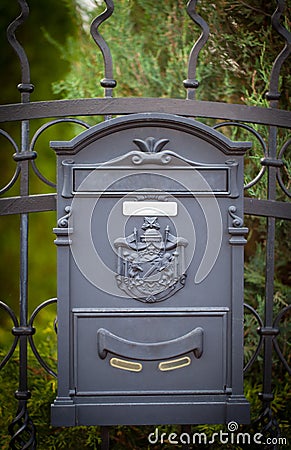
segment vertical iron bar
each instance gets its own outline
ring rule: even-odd
[[[27,353],[28,345],[27,339],[29,334],[32,334],[32,329],[28,325],[28,247],[29,217],[27,213],[23,213],[20,217],[20,271],[19,320],[19,328],[13,329],[13,333],[19,336],[19,385],[18,389],[15,393],[15,397],[19,402],[18,409],[16,417],[9,427],[9,431],[12,437],[10,443],[11,449],[19,449],[19,444],[23,450],[27,448],[36,449],[35,428],[28,414],[27,407],[27,402],[31,395],[28,389],[28,382],[27,369],[28,357]],[[20,196],[25,196],[29,195],[29,161],[32,157],[31,152],[28,151],[29,145],[29,121],[26,120],[21,122],[21,150],[19,154],[15,156],[21,163]],[[27,103],[30,101],[30,93],[33,87],[29,87],[22,83],[17,87],[21,93],[21,103]]]
[[[16,417],[9,427],[11,437],[10,447],[13,449],[19,449],[19,444],[23,450],[27,448],[36,449],[36,444],[35,429],[34,425],[29,417],[27,409],[27,402],[31,395],[28,389],[28,376],[27,372],[28,358],[28,335],[33,332],[28,325],[28,246],[29,224],[29,217],[27,213],[23,213],[20,217],[20,271],[19,320],[19,329],[13,330],[15,334],[19,334],[19,385],[18,389],[15,393],[15,397],[19,402],[18,409]],[[29,121],[26,120],[21,122],[21,151],[18,156],[21,166],[20,191],[20,196],[25,196],[29,195],[29,163],[30,155],[28,151],[29,145]],[[21,103],[28,103],[30,99],[29,91],[27,93],[27,86],[21,84],[17,87],[21,93]]]
[[[187,100],[195,100],[195,91],[199,86],[199,82],[196,78],[196,72],[198,57],[201,50],[207,42],[209,35],[209,29],[208,25],[201,16],[197,14],[196,10],[197,0],[189,0],[187,4],[187,12],[190,18],[202,29],[202,33],[198,39],[194,44],[192,48],[189,56],[188,67],[188,78],[182,82],[187,91]]]
[[[191,436],[191,425],[181,425],[181,434],[185,433],[187,436]],[[183,443],[182,446],[183,450],[190,450],[190,445],[187,443]]]
[[[21,214],[20,219],[20,322],[20,327],[26,327],[28,318],[28,230],[29,224],[28,213],[24,214]],[[19,342],[20,350],[20,362],[19,385],[19,392],[27,392],[28,389],[27,384],[27,336],[20,336]],[[25,159],[21,164],[20,193],[21,196],[25,196],[29,195],[29,162]],[[24,120],[21,124],[21,153],[25,152],[29,144],[29,122]],[[21,102],[26,104],[29,100],[27,94],[21,92]],[[20,89],[20,84],[17,88]]]
[[[275,259],[275,217],[267,217],[267,224],[266,263],[265,301],[264,326],[260,331],[263,337],[264,347],[263,376],[263,391],[260,395],[263,405],[263,409],[260,418],[263,424],[262,433],[275,437],[280,437],[280,428],[272,413],[271,403],[273,399],[272,386],[272,359],[273,341],[278,332],[273,323]],[[277,7],[271,19],[273,28],[285,39],[285,45],[274,61],[270,76],[270,81],[269,90],[266,94],[266,98],[269,102],[271,108],[278,109],[280,96],[279,87],[279,80],[281,67],[291,53],[291,34],[281,23],[281,19],[286,7],[285,0],[277,0]],[[268,189],[267,196],[268,200],[276,201],[276,180],[278,168],[276,164],[277,154],[277,127],[270,125],[269,134],[268,157],[265,162],[267,167],[268,180]],[[278,449],[277,444],[267,448]]]
[[[274,398],[272,390],[272,371],[273,349],[273,341],[278,332],[277,328],[274,327],[273,315],[274,299],[275,256],[275,233],[276,229],[275,217],[267,217],[266,263],[265,274],[265,296],[264,319],[264,326],[259,330],[263,338],[264,353],[263,364],[263,389],[259,396],[262,401],[262,412],[258,420],[261,425],[261,432],[266,440],[267,437],[276,438],[280,437],[280,428],[273,414],[271,403]],[[271,126],[269,129],[269,133],[267,167],[267,196],[268,200],[276,201],[276,179],[277,167],[272,162],[276,160],[277,148],[277,127]],[[278,108],[278,98],[271,97],[267,92],[266,96],[270,101],[270,106],[274,108]],[[277,444],[271,444],[267,449],[278,450]]]
[[[28,343],[27,340],[29,335],[32,334],[32,329],[28,324],[28,238],[29,226],[27,213],[22,213],[20,217],[20,275],[19,298],[19,327],[14,327],[12,331],[14,335],[19,336],[19,382],[18,389],[15,393],[15,397],[18,401],[18,408],[16,416],[8,428],[11,435],[10,447],[13,449],[36,449],[35,427],[28,415],[27,402],[30,397],[30,393],[28,389],[27,358]],[[7,37],[9,42],[19,57],[21,68],[21,82],[17,87],[21,95],[21,103],[30,103],[30,94],[35,87],[30,83],[30,72],[29,63],[25,52],[15,35],[17,28],[28,18],[29,12],[29,8],[26,0],[18,0],[21,9],[21,13],[9,26],[7,30]],[[20,196],[29,196],[29,161],[35,158],[35,154],[29,151],[29,121],[24,119],[21,123],[21,146],[20,153],[14,155],[14,160],[20,163],[21,168],[20,187]]]
[[[104,94],[105,98],[112,98],[113,94],[113,90],[116,86],[116,80],[113,79],[113,65],[111,53],[108,45],[104,39],[99,32],[99,26],[105,21],[110,18],[113,13],[114,9],[114,4],[113,0],[104,0],[106,6],[106,10],[94,19],[91,24],[90,29],[91,34],[95,42],[100,49],[103,57],[105,77],[99,82],[104,89]],[[112,117],[108,115],[104,117],[106,121]]]
[[[273,340],[276,332],[273,328],[273,309],[275,265],[275,217],[267,217],[267,229],[266,258],[265,302],[264,315],[264,327],[261,331],[264,338],[263,382],[263,392],[259,394],[263,404],[263,415],[268,422],[268,424],[277,426],[273,419],[271,409],[271,403],[273,399],[272,386],[272,366]],[[276,200],[276,167],[272,166],[267,166],[268,176],[268,192],[267,194],[268,200]],[[276,159],[276,153],[277,128],[272,126],[269,131],[269,146],[268,155],[270,159]],[[270,432],[272,427],[268,427]]]
[[[102,438],[101,446],[101,450],[109,450],[110,427],[108,426],[102,426],[101,429],[101,440]]]

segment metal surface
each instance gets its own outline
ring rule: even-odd
[[[63,299],[58,308],[58,339],[58,395],[52,406],[52,422],[54,426],[135,424],[140,425],[160,423],[226,423],[233,420],[243,424],[249,421],[249,406],[243,394],[243,251],[247,229],[243,225],[243,155],[252,145],[248,142],[233,142],[212,128],[191,119],[168,114],[148,113],[131,115],[108,120],[85,131],[72,140],[50,142],[57,155],[58,185],[58,227],[54,230],[58,247],[58,298]],[[147,210],[149,203],[156,215],[123,215],[124,201],[136,202],[139,209]],[[178,213],[169,216],[164,212],[174,199]]]
[[[35,141],[45,128],[52,125],[55,121],[49,122],[37,132],[30,141],[29,121],[36,118],[52,118],[59,117],[58,123],[70,120],[67,116],[87,116],[94,115],[109,116],[115,114],[127,115],[132,113],[157,112],[192,117],[216,118],[231,121],[228,126],[235,126],[234,122],[249,124],[265,124],[270,126],[269,144],[262,147],[262,159],[259,174],[250,182],[254,186],[268,173],[268,191],[266,199],[245,198],[245,214],[267,217],[266,292],[265,310],[263,318],[251,305],[246,305],[246,310],[254,316],[259,330],[259,337],[257,349],[246,365],[245,370],[251,370],[263,346],[264,378],[262,396],[262,414],[253,425],[266,436],[277,437],[281,435],[272,406],[273,397],[271,368],[275,352],[286,371],[290,373],[290,369],[277,339],[280,323],[290,310],[290,306],[286,306],[273,317],[274,272],[275,219],[290,219],[290,204],[276,200],[275,185],[289,198],[290,193],[284,183],[282,174],[286,167],[284,158],[290,145],[290,138],[278,150],[276,143],[277,127],[290,128],[291,118],[290,112],[279,109],[279,79],[282,67],[290,53],[291,43],[290,33],[283,25],[283,17],[286,4],[285,0],[276,0],[277,7],[272,18],[273,31],[280,35],[283,48],[276,59],[270,76],[269,89],[266,97],[270,103],[270,108],[262,108],[213,102],[190,101],[181,99],[129,98],[80,99],[64,101],[30,102],[30,93],[34,90],[30,78],[29,63],[25,52],[15,35],[18,27],[23,25],[29,14],[28,6],[26,0],[17,0],[21,9],[21,14],[7,29],[8,40],[19,58],[21,70],[21,81],[18,87],[21,97],[21,103],[0,106],[0,122],[21,121],[21,144],[19,149],[14,138],[2,129],[0,133],[14,151],[15,170],[13,176],[1,190],[1,194],[9,192],[20,179],[20,191],[18,195],[0,199],[0,215],[20,214],[20,242],[21,246],[20,261],[20,307],[19,314],[13,311],[9,305],[1,301],[0,308],[11,320],[14,339],[5,357],[0,363],[0,370],[7,364],[19,344],[19,385],[15,395],[18,405],[14,421],[8,426],[11,437],[11,448],[16,449],[36,448],[36,434],[35,427],[30,419],[27,404],[29,397],[27,370],[27,342],[31,345],[36,357],[44,368],[54,376],[53,372],[39,354],[33,340],[33,334],[38,331],[33,327],[34,320],[39,311],[56,300],[52,299],[40,304],[29,319],[27,290],[28,272],[28,234],[29,228],[28,217],[30,212],[56,210],[56,194],[30,195],[29,165],[42,182],[52,187],[53,183],[46,179],[37,168],[35,158],[41,159],[33,149]],[[192,20],[202,28],[201,40],[195,44],[189,59],[188,76],[185,85],[188,92],[188,99],[193,98],[195,90],[198,86],[196,79],[196,68],[199,52],[207,40],[208,26],[196,12],[196,1],[189,1],[188,6],[188,13]],[[111,97],[115,82],[113,78],[111,56],[107,45],[99,33],[98,28],[113,12],[113,1],[106,1],[107,11],[92,23],[92,36],[103,53],[105,68],[105,97]],[[64,243],[68,237],[67,223],[71,212],[66,210],[59,223],[59,242]],[[109,428],[105,426],[102,430],[102,450],[109,448]],[[230,211],[233,221],[237,220],[235,211]],[[162,370],[167,370],[167,366],[162,365]],[[275,444],[268,447],[277,449]],[[190,431],[186,425],[183,429]]]
[[[199,81],[196,80],[196,70],[198,57],[199,53],[206,43],[208,39],[209,35],[209,29],[208,25],[205,21],[201,16],[197,14],[196,10],[197,0],[190,0],[187,5],[187,12],[191,19],[196,23],[202,28],[202,32],[199,38],[195,43],[190,53],[188,67],[188,78],[183,81],[184,86],[187,90],[187,100],[195,100],[195,89],[197,89],[199,85]]]
[[[290,112],[278,109],[276,111],[270,108],[232,104],[220,102],[200,101],[194,100],[190,102],[186,100],[167,98],[132,98],[110,98],[84,99],[31,102],[30,104],[25,104],[6,105],[0,106],[0,122],[42,118],[87,115],[91,116],[100,115],[112,115],[129,114],[147,112],[156,112],[178,114],[182,116],[220,119],[224,119],[269,125],[273,124],[277,126],[290,128]]]

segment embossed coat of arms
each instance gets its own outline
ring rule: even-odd
[[[161,232],[159,223],[157,217],[145,217],[140,230],[135,227],[132,234],[124,238],[119,238],[115,240],[114,245],[117,250],[118,256],[118,266],[116,278],[118,286],[131,297],[140,301],[153,303],[165,300],[183,287],[186,281],[185,266],[185,248],[188,244],[187,240],[181,237],[174,236],[170,231],[169,225]]]

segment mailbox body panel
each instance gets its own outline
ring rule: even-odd
[[[136,395],[142,392],[149,394],[172,395],[182,393],[192,394],[193,392],[224,393],[224,387],[227,383],[226,360],[223,355],[227,350],[227,311],[221,310],[200,312],[196,310],[190,311],[177,310],[173,312],[157,310],[149,316],[148,311],[128,311],[126,315],[106,310],[102,312],[75,312],[76,329],[75,338],[75,378],[77,395],[104,395],[104,391],[111,395]],[[97,332],[101,327],[109,330],[116,335],[132,341],[150,343],[170,340],[185,335],[198,327],[202,327],[205,332],[203,342],[203,351],[208,355],[198,363],[192,351],[188,352],[183,351],[182,355],[177,355],[168,359],[144,360],[140,363],[140,372],[121,369],[116,363],[114,371],[110,363],[113,355],[108,355],[106,363],[98,357],[97,342]],[[122,361],[126,359],[134,363],[138,360],[120,355],[114,355],[114,359]],[[177,366],[167,371],[166,361],[177,361]],[[165,364],[165,370],[159,366]],[[115,378],[113,386],[111,376]],[[90,372],[85,368],[91,367]]]
[[[247,230],[243,226],[243,155],[248,143],[233,143],[212,129],[192,120],[164,114],[139,114],[111,120],[86,131],[72,141],[52,144],[58,155],[58,224],[55,230],[58,249],[58,341],[59,351],[58,374],[58,396],[52,407],[52,424],[58,426],[175,423],[226,423],[231,420],[246,424],[249,419],[249,405],[243,396],[242,373],[243,347],[243,247]]]

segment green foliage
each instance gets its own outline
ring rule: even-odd
[[[114,72],[118,85],[115,90],[117,96],[186,97],[182,82],[187,76],[188,57],[193,44],[200,34],[201,30],[186,14],[186,0],[173,0],[160,3],[153,0],[121,0],[116,3],[114,12],[110,20],[100,26],[100,32],[107,42],[112,52]],[[270,19],[274,9],[274,3],[260,0],[250,3],[239,1],[221,0],[214,4],[205,0],[198,2],[197,11],[210,24],[210,37],[199,57],[197,72],[197,78],[200,82],[200,87],[197,91],[197,99],[242,103],[253,105],[267,106],[264,94],[268,87],[270,72],[275,57],[283,47],[282,39],[273,32]],[[99,51],[89,34],[89,21],[104,9],[103,5],[94,10],[88,17],[88,25],[78,25],[78,41],[69,38],[65,46],[58,47],[63,57],[71,66],[71,70],[65,78],[54,84],[54,91],[68,98],[100,96],[102,92],[98,82],[103,76],[103,63]],[[288,65],[282,67],[281,83],[282,97],[282,107],[287,107],[291,81]],[[284,25],[289,28],[290,17],[287,9]]]
[[[17,29],[16,36],[20,43],[24,48],[30,61],[31,77],[31,82],[35,85],[35,89],[31,96],[31,101],[55,99],[58,97],[52,91],[52,82],[61,78],[69,67],[66,61],[60,59],[58,51],[46,37],[52,35],[55,41],[64,43],[68,36],[74,37],[76,29],[71,16],[71,3],[66,0],[48,0],[40,2],[39,0],[28,0],[30,15],[26,22]],[[32,214],[30,218],[31,231],[30,238],[29,296],[31,309],[44,300],[55,295],[56,289],[56,260],[52,229],[55,224],[55,213]],[[1,238],[0,245],[1,300],[7,302],[17,313],[19,300],[19,216],[1,216],[0,227]],[[0,5],[0,80],[2,88],[0,92],[0,100],[2,104],[20,102],[20,94],[16,87],[21,80],[21,71],[19,59],[14,51],[7,42],[6,33],[6,28],[20,13],[20,7],[17,1],[1,0]],[[72,133],[55,126],[53,134],[49,129],[38,141],[35,149],[38,153],[36,164],[49,179],[55,182],[55,158],[53,152],[49,147],[49,140],[54,139],[68,139],[72,138]],[[15,150],[4,137],[0,134],[0,168],[1,188],[6,185],[12,177],[15,170],[16,164],[12,157]],[[0,124],[2,128],[11,135],[20,148],[21,131],[19,122]],[[31,193],[46,193],[53,190],[42,183],[31,172]],[[31,136],[45,121],[36,119],[30,123]],[[19,181],[9,192],[5,196],[19,195]],[[0,322],[1,326],[9,318],[1,310]],[[75,134],[81,130],[79,126]]]
[[[110,25],[105,24],[100,27],[100,31],[106,39],[112,51],[115,71],[118,83],[117,94],[123,96],[163,96],[167,95],[182,96],[185,92],[177,75],[186,77],[187,57],[193,41],[187,42],[185,34],[187,30],[187,23],[184,19],[186,14],[183,1],[167,2],[163,5],[163,12],[160,4],[154,1],[149,2],[122,0],[116,4],[114,13],[110,21]],[[78,41],[72,39],[68,40],[65,47],[60,48],[63,56],[71,65],[71,70],[66,78],[54,84],[54,92],[68,98],[102,96],[103,92],[98,82],[103,76],[103,63],[98,49],[89,35],[89,26],[78,26],[79,34]],[[148,24],[152,22],[157,19],[159,25],[153,30],[149,29]],[[95,10],[93,15],[104,10],[103,6]],[[176,30],[180,28],[182,23],[182,34],[177,34]],[[178,44],[174,37],[178,35]]]
[[[50,44],[46,38],[47,33],[52,34],[57,42],[63,42],[69,35],[73,36],[75,33],[75,28],[70,17],[69,5],[66,1],[52,0],[45,1],[40,4],[39,0],[28,0],[30,11],[29,17],[25,23],[17,29],[16,34],[18,40],[25,49],[31,65],[31,81],[35,86],[35,90],[32,96],[32,100],[35,100],[55,98],[52,92],[51,83],[61,77],[63,72],[67,70],[67,63],[58,61],[58,55],[55,48]],[[21,80],[20,64],[18,58],[8,43],[6,37],[6,29],[11,22],[20,14],[20,8],[18,2],[9,0],[1,0],[0,7],[0,40],[1,44],[0,63],[1,70],[0,75],[1,82],[6,88],[1,90],[1,103],[6,103],[15,102],[20,100],[20,95],[16,87]]]

